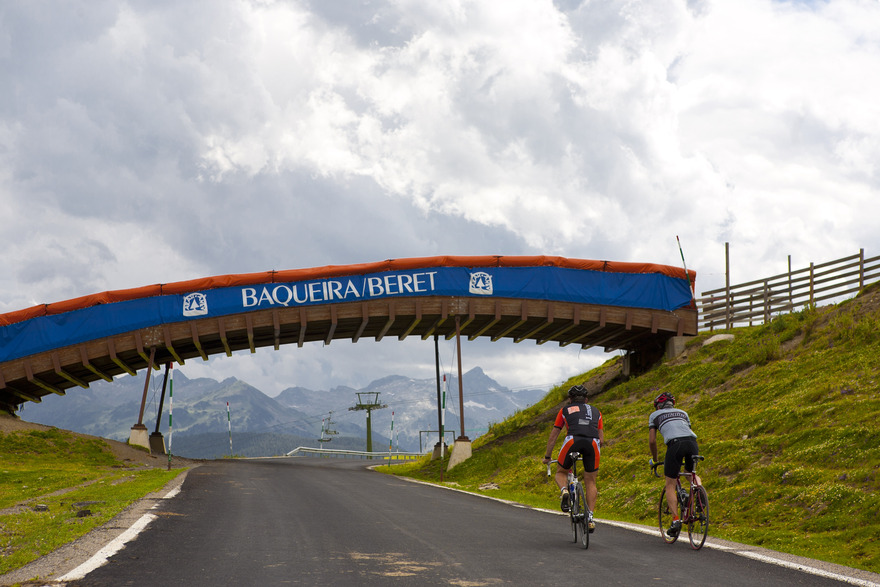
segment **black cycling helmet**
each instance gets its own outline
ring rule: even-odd
[[[674,406],[675,402],[675,399],[673,395],[669,393],[663,392],[654,399],[653,402],[655,409],[656,409],[661,405],[665,404],[667,402],[671,402]]]
[[[569,389],[568,394],[569,399],[573,399],[577,397],[581,397],[586,398],[588,394],[586,388],[582,385],[575,385]]]

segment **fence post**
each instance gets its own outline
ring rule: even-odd
[[[764,303],[764,322],[765,324],[770,322],[770,316],[772,312],[770,306],[771,302],[769,294],[769,289],[768,282],[766,279],[764,282],[764,289],[763,293]]]
[[[731,316],[730,307],[731,303],[730,284],[730,273],[729,250],[729,242],[725,242],[725,321],[725,329],[731,329]]]
[[[753,324],[753,315],[752,317],[754,306],[754,296],[751,292],[748,296],[748,304],[749,324],[750,328]]]
[[[864,249],[861,247],[859,257],[859,290],[861,291],[864,286]]]
[[[810,295],[810,305],[813,306],[814,304],[814,264],[812,261],[810,264],[809,291]]]

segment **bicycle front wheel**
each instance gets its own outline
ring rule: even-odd
[[[573,484],[570,490],[569,507],[569,511],[572,529],[573,538],[573,542],[577,543],[578,539],[579,519],[578,521],[579,505],[578,495],[580,488],[580,484]]]
[[[589,532],[587,516],[588,516],[588,510],[586,505],[584,488],[580,483],[576,487],[576,500],[578,513],[577,517],[578,525],[580,526],[581,540],[581,544],[585,549],[589,549]]]
[[[700,549],[703,545],[708,534],[709,522],[709,508],[707,492],[701,485],[693,489],[693,514],[688,525],[688,531],[691,547],[695,550]]]
[[[666,543],[671,544],[677,540],[678,535],[670,536],[667,534],[667,530],[671,525],[673,518],[673,512],[669,509],[666,498],[665,488],[660,490],[658,509],[659,514],[658,517],[660,535]]]

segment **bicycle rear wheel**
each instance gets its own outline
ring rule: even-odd
[[[579,523],[578,519],[579,505],[579,501],[577,497],[580,488],[580,484],[574,484],[570,486],[569,511],[573,536],[573,542],[578,542],[578,533]]]
[[[588,511],[585,500],[585,493],[583,485],[579,484],[576,487],[576,500],[578,512],[577,519],[581,535],[581,544],[585,549],[589,549],[589,537],[590,537],[587,518]]]
[[[658,508],[659,516],[658,514],[659,528],[661,536],[666,543],[671,544],[677,540],[678,536],[670,536],[667,534],[667,530],[671,525],[673,518],[673,512],[669,509],[666,498],[665,487],[660,491]]]
[[[689,540],[692,548],[696,550],[700,549],[703,545],[707,537],[709,525],[709,508],[707,492],[701,485],[693,489],[693,516],[688,525]]]

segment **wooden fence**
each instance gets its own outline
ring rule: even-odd
[[[701,330],[725,329],[769,322],[774,315],[791,312],[824,301],[856,294],[866,285],[880,278],[880,256],[865,259],[864,249],[860,249],[859,254],[816,265],[811,262],[809,267],[758,280],[704,292],[697,301],[699,309],[699,326]]]

